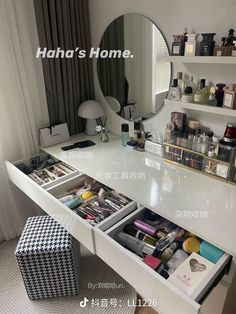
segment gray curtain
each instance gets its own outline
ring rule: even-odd
[[[42,58],[43,67],[50,120],[51,125],[60,123],[67,122],[71,136],[84,130],[84,126],[81,119],[78,116],[77,112],[79,104],[88,99],[94,99],[93,71],[92,70],[92,60],[87,57],[81,60],[76,52],[73,58]],[[79,48],[86,51],[88,57],[91,46],[89,22],[88,5],[88,0],[34,0],[35,11],[40,43],[41,48],[47,47],[47,49],[56,49],[59,47],[64,50]]]
[[[119,102],[122,108],[125,103],[125,66],[123,58],[99,58],[97,67],[98,71],[98,75],[102,92],[103,92],[104,96],[112,96],[116,98]],[[121,16],[111,23],[104,33],[100,45],[101,50],[124,50],[124,18],[125,17]]]

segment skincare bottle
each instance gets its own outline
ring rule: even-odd
[[[141,231],[133,225],[131,224],[129,224],[124,227],[124,232],[134,237],[151,245],[155,246],[155,245],[158,240],[158,239],[151,236]]]
[[[123,232],[119,232],[116,236],[116,240],[123,246],[126,247],[138,255],[142,257],[144,257],[147,255],[152,255],[152,254],[155,249],[155,247],[144,242],[130,235]]]
[[[182,249],[178,249],[174,254],[170,260],[169,260],[167,264],[169,276],[170,275],[188,258],[188,254],[183,250]]]
[[[178,79],[174,79],[173,82],[172,88],[171,86],[168,93],[168,99],[171,100],[180,101],[181,97],[181,90],[178,86]]]
[[[172,144],[172,140],[174,128],[174,124],[170,122],[170,123],[167,124],[164,130],[164,141],[165,143],[169,143]]]
[[[121,131],[122,145],[125,146],[126,146],[128,141],[129,141],[129,125],[125,123],[124,122],[121,126]]]

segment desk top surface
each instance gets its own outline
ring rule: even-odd
[[[87,136],[83,134],[72,137],[70,141],[65,143],[42,149],[49,154],[59,159],[125,195],[144,206],[150,209],[221,248],[227,252],[236,256],[236,187],[204,175],[166,162],[160,157],[151,154],[147,152],[139,152],[134,150],[130,150],[121,145],[121,139],[114,135],[109,134],[110,142],[106,143],[101,142],[99,136]],[[80,149],[79,148],[68,151],[62,151],[61,147],[87,139],[94,141],[97,145],[86,148]]]

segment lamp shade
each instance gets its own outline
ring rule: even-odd
[[[93,100],[89,100],[80,104],[79,108],[78,109],[78,116],[88,119],[95,119],[103,116],[104,115],[104,111],[103,108],[100,103],[97,102]]]

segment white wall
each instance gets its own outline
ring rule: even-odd
[[[162,32],[167,42],[170,49],[174,33],[183,33],[184,27],[188,27],[189,33],[193,31],[198,33],[205,32],[213,32],[217,33],[216,42],[219,43],[222,36],[227,35],[228,29],[232,27],[236,30],[236,22],[235,18],[236,8],[236,0],[217,0],[197,1],[181,0],[183,1],[169,0],[110,0],[89,0],[92,43],[93,46],[97,47],[106,28],[114,19],[120,15],[127,13],[138,13],[144,15],[152,20]],[[205,77],[209,78],[213,83],[224,82],[236,82],[236,66],[228,65],[196,65],[179,65],[175,66],[174,73],[178,70],[183,70],[184,72],[193,73],[197,78]],[[104,106],[108,115],[108,125],[114,133],[120,134],[120,126],[124,121],[111,110],[106,103],[101,91],[97,78],[96,63],[95,59],[94,69],[96,97]],[[229,118],[222,119],[218,117],[206,114],[197,115],[193,114],[205,125],[212,125],[213,130],[221,135]],[[157,128],[161,130],[169,119],[169,113],[175,109],[168,110],[165,108],[158,114],[145,124],[145,129]]]

